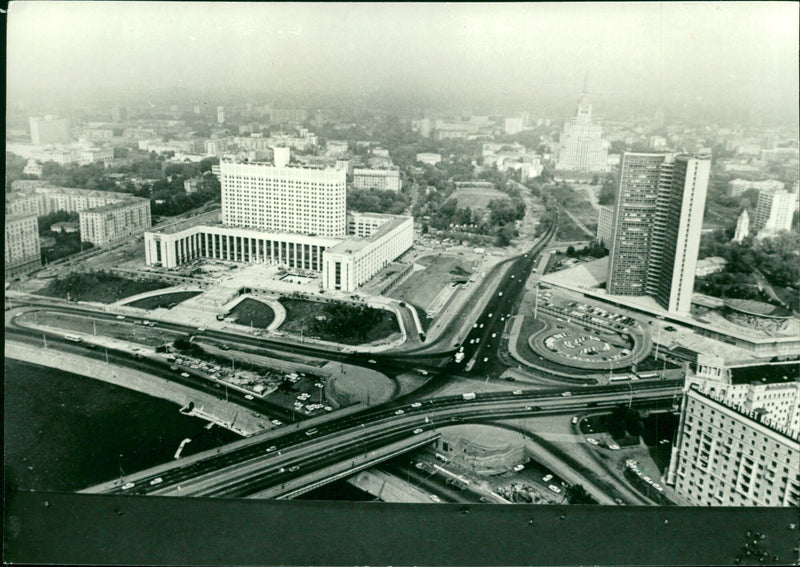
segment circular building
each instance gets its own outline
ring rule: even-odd
[[[723,303],[722,315],[726,319],[740,326],[770,332],[781,332],[786,330],[792,315],[791,311],[783,307],[759,301],[743,299],[726,299]]]

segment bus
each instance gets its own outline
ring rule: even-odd
[[[611,383],[624,381],[628,381],[631,379],[630,375],[625,375],[610,376],[609,381]]]
[[[69,335],[64,335],[63,339],[67,340],[78,343],[78,342],[82,342],[82,338],[75,335],[71,335],[67,334]]]

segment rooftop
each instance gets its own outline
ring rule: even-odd
[[[800,360],[786,363],[764,364],[754,366],[734,367],[730,368],[732,384],[764,383],[769,384],[775,383],[800,382]]]

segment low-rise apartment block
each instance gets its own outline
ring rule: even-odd
[[[354,168],[353,173],[353,188],[363,190],[374,189],[378,190],[399,192],[401,188],[400,174],[399,169],[374,169]]]

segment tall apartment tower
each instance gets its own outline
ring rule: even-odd
[[[587,87],[584,85],[584,90],[579,99],[577,115],[566,122],[560,140],[556,169],[561,170],[599,172],[604,172],[608,170],[608,147],[602,137],[602,127],[594,122]]]
[[[283,153],[279,151],[276,155],[276,165],[231,163],[221,162],[220,167],[220,177],[222,197],[222,222],[230,227],[254,228],[277,232],[286,232],[320,236],[344,236],[346,232],[346,169],[328,168],[304,168],[287,166],[288,152]]]
[[[797,192],[790,192],[779,189],[766,189],[760,190],[753,223],[753,232],[757,234],[757,238],[769,237],[782,230],[790,230],[794,213],[797,209],[798,197]]]
[[[68,123],[67,119],[49,115],[43,117],[33,116],[29,118],[31,141],[32,145],[44,145],[68,143],[70,140]]]
[[[625,152],[621,164],[620,183],[614,217],[614,231],[609,260],[607,291],[611,295],[650,295],[668,311],[686,313],[690,309],[710,167],[710,156],[638,153]]]

